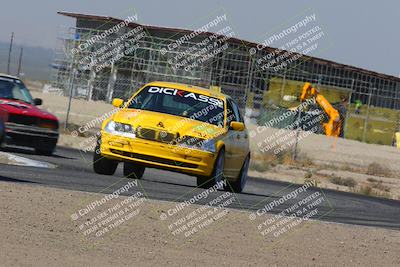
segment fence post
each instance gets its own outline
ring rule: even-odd
[[[77,60],[75,54],[76,53],[72,53],[72,58],[70,67],[71,73],[71,75],[69,81],[70,81],[69,88],[69,93],[68,106],[67,110],[66,119],[64,127],[64,130],[66,130],[68,126],[68,122],[71,105],[73,92],[75,80],[76,70],[77,65],[75,61]],[[76,39],[74,36],[73,43],[73,48],[77,47],[76,46]]]
[[[299,128],[299,124],[301,117],[301,112],[300,108],[298,108],[298,112],[297,121],[298,122],[296,126],[296,131],[295,144],[293,149],[293,153],[292,160],[295,161],[297,160],[297,151],[299,135],[300,131]]]
[[[74,67],[72,70],[72,77],[70,81],[70,86],[69,95],[68,106],[67,110],[66,119],[64,127],[65,131],[66,130],[68,126],[68,122],[71,106],[72,97],[73,93],[74,84],[75,80],[76,70]]]
[[[286,80],[286,68],[285,70],[282,83],[281,88],[281,94],[280,101],[283,99],[285,86]]]
[[[354,77],[352,80],[351,86],[350,90],[351,89],[350,93],[348,97],[349,97],[348,102],[348,107],[346,113],[344,125],[344,129],[343,130],[344,132],[343,137],[346,138],[346,136],[345,136],[347,132],[348,126],[348,120],[350,116],[351,99],[352,97],[354,82]]]
[[[110,72],[110,76],[108,82],[106,95],[106,99],[105,100],[109,103],[111,103],[114,93],[115,84],[117,79],[117,73],[118,69],[116,65],[115,67],[114,61],[111,66]]]
[[[372,87],[370,87],[369,94],[367,109],[366,115],[365,118],[363,132],[362,138],[362,142],[366,142],[366,135],[368,123],[369,117],[369,112],[370,106],[372,95]]]

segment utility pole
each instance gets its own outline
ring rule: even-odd
[[[23,51],[23,47],[21,47],[20,51],[19,60],[17,74],[18,78],[20,75],[21,67],[22,59]]]
[[[8,61],[7,70],[7,74],[10,74],[10,66],[11,54],[13,42],[14,34],[14,32],[12,32],[11,37],[10,45],[9,50]]]

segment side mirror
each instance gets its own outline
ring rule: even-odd
[[[245,127],[244,123],[240,122],[232,121],[230,124],[230,129],[231,129],[235,131],[242,131],[246,128]]]
[[[115,98],[112,100],[112,104],[113,106],[118,108],[122,106],[124,102],[123,99]]]
[[[42,101],[43,103],[42,99],[38,98],[37,98],[33,99],[34,106],[35,105],[37,106],[42,105]]]

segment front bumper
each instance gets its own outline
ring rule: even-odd
[[[11,144],[30,147],[37,148],[44,148],[53,147],[56,145],[59,135],[58,131],[56,130],[34,126],[20,124],[9,122],[5,122],[5,131],[6,143]]]
[[[211,175],[215,159],[215,154],[210,152],[173,145],[165,143],[138,138],[130,138],[112,135],[106,132],[102,131],[100,149],[101,155],[107,158],[122,161],[132,161],[145,166],[174,171],[197,176],[207,176]]]

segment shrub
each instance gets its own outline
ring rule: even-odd
[[[378,181],[374,179],[372,179],[370,180],[375,180],[375,182],[372,182],[371,185],[372,187],[382,191],[388,192],[390,191],[390,187],[387,186],[383,184],[384,183],[380,180]]]
[[[374,162],[369,164],[367,170],[367,174],[377,176],[390,176],[390,171],[386,168],[381,165],[381,164]]]
[[[357,183],[353,178],[342,178],[337,176],[333,176],[330,178],[330,182],[334,184],[346,186],[350,187],[354,187],[358,184]]]
[[[250,170],[254,170],[260,172],[264,172],[270,169],[271,167],[269,163],[268,162],[264,162],[256,161],[252,160],[250,163],[249,168]]]

